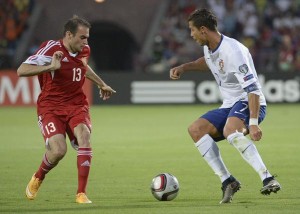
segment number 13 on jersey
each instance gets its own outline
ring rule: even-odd
[[[82,75],[82,70],[79,68],[73,68],[73,81],[79,81],[77,82],[81,81]]]

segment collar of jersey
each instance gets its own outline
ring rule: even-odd
[[[78,52],[74,53],[74,54],[69,52],[66,48],[63,43],[63,40],[60,40],[61,46],[62,47],[65,49],[68,54],[72,57],[76,57],[79,53]]]
[[[223,35],[222,33],[221,35],[221,39],[217,47],[213,50],[211,50],[211,52],[212,54],[217,51],[217,50],[221,44],[224,36]]]

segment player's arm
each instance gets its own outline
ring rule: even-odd
[[[251,56],[249,52],[248,51],[248,56],[244,54],[241,50],[238,50],[233,52],[229,55],[234,59],[232,62],[232,70],[236,71],[234,74],[240,83],[242,87],[248,95],[248,104],[250,116],[249,121],[249,134],[251,139],[255,141],[259,141],[260,140],[262,136],[262,132],[259,126],[258,125],[258,120],[260,108],[260,98],[261,92],[258,86],[258,81],[254,74],[251,71],[251,66],[248,65],[246,59]]]
[[[88,64],[87,67],[86,78],[87,78],[97,85],[100,90],[99,92],[100,96],[103,100],[110,98],[113,93],[116,93],[116,91],[106,84],[93,70]]]
[[[251,139],[255,141],[259,141],[260,140],[262,136],[262,132],[258,125],[258,120],[260,107],[260,103],[259,101],[260,97],[258,89],[255,82],[250,85],[244,89],[248,92],[248,101],[250,118],[249,121],[249,134]]]
[[[23,77],[38,75],[44,72],[48,72],[53,70],[51,66],[52,65],[41,66],[28,64],[26,63],[22,63],[18,69],[17,68],[17,72],[18,76]]]
[[[50,72],[59,69],[61,66],[61,61],[63,54],[61,51],[57,51],[53,54],[51,63],[46,65],[35,65],[24,63],[23,62],[17,70],[17,72],[18,76],[23,77],[38,75],[44,72]]]
[[[209,70],[209,69],[205,61],[204,57],[202,57],[194,61],[183,64],[179,66],[175,67],[170,70],[170,78],[175,80],[179,79],[182,74],[183,73],[187,71],[205,71]]]

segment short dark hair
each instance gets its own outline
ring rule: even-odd
[[[73,34],[76,34],[77,32],[78,26],[81,25],[86,27],[90,29],[91,28],[91,24],[87,21],[85,19],[81,18],[76,15],[73,16],[73,17],[66,22],[64,26],[64,30],[63,35],[65,36],[67,31],[69,31]]]
[[[191,21],[195,27],[200,28],[201,26],[205,26],[206,27],[212,31],[216,31],[217,29],[217,19],[215,15],[209,10],[204,8],[205,9],[198,9],[191,13],[188,18],[188,21]]]

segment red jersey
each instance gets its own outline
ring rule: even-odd
[[[64,46],[62,40],[57,41],[49,40],[41,45],[34,55],[30,56],[24,63],[36,65],[46,65],[51,63],[54,52],[59,51],[63,51],[63,56],[61,62],[61,68],[51,72],[45,72],[39,75],[38,76],[41,92],[37,101],[38,112],[39,114],[56,109],[70,109],[84,106],[88,106],[88,102],[82,88],[85,80],[85,76],[87,69],[87,62],[90,55],[90,49],[88,45],[85,46],[82,51],[75,54],[69,53],[67,49]]]

